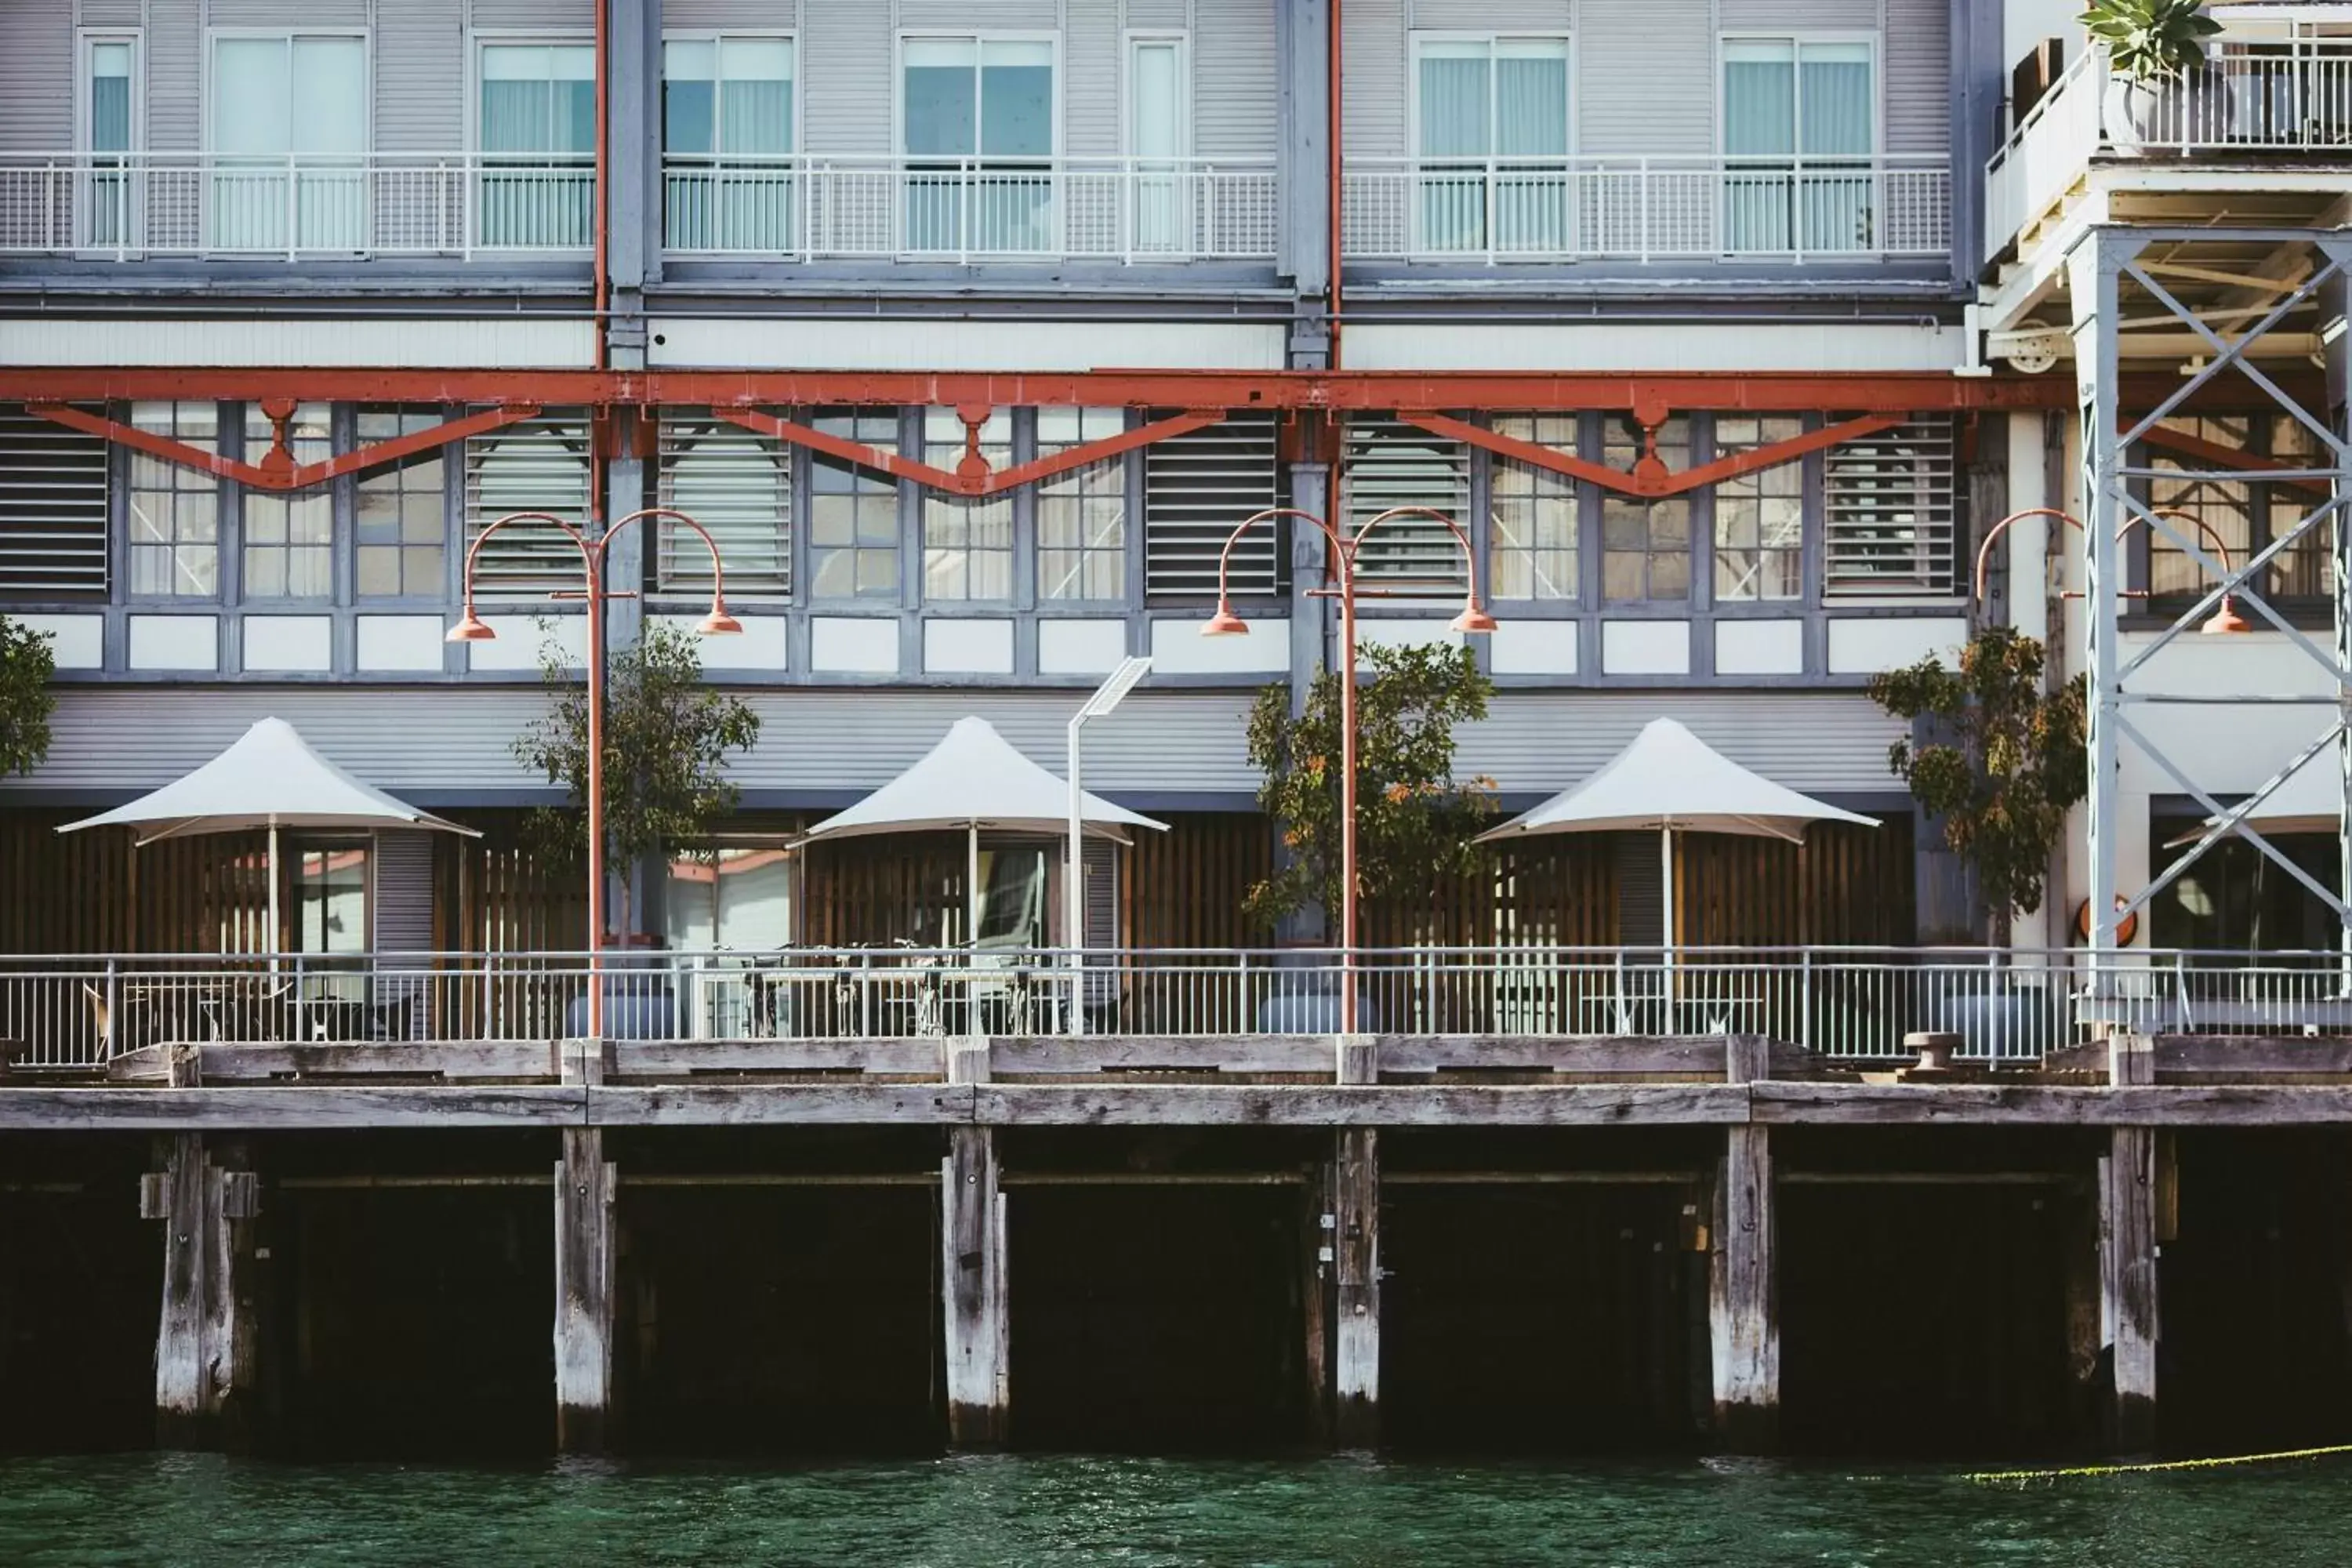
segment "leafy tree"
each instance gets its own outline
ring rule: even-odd
[[[751,749],[758,738],[760,720],[741,700],[705,686],[696,637],[664,623],[649,621],[640,642],[610,657],[603,748],[608,862],[622,880],[624,894],[618,924],[626,927],[629,894],[639,858],[656,850],[690,843],[707,835],[715,820],[736,808],[740,792],[722,772],[728,754]],[[533,849],[561,863],[577,867],[584,858],[588,746],[586,687],[566,665],[562,649],[551,642],[542,648],[541,667],[551,711],[514,742],[514,755],[526,766],[570,788],[569,806],[533,808],[524,826]]]
[[[1478,855],[1473,841],[1496,812],[1492,779],[1454,780],[1454,724],[1485,717],[1493,688],[1466,647],[1374,645],[1362,652],[1373,673],[1358,692],[1359,894],[1368,900],[1429,884],[1435,877],[1469,870]],[[1318,669],[1310,686],[1302,714],[1293,719],[1289,688],[1276,684],[1260,691],[1248,725],[1250,759],[1266,774],[1258,795],[1259,805],[1281,826],[1288,863],[1248,892],[1244,912],[1267,921],[1314,904],[1336,911],[1340,890],[1340,678]]]
[[[1973,867],[1998,939],[2005,941],[2011,910],[2032,915],[2041,905],[2050,858],[2064,830],[2066,813],[2086,794],[2088,762],[2084,686],[2080,678],[2053,694],[2043,690],[2043,645],[2006,626],[1982,630],[1962,649],[1957,671],[1932,658],[1872,678],[1868,693],[1886,712],[1908,720],[1928,719],[1946,740],[1895,742],[1888,763],[1926,811],[1943,819],[1946,843]]]
[[[29,773],[45,756],[50,742],[49,719],[54,710],[54,697],[48,686],[54,672],[54,658],[47,637],[0,615],[0,776]]]

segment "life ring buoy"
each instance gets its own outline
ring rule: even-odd
[[[2130,946],[2136,939],[2139,926],[2139,912],[2135,910],[2124,914],[2117,926],[2116,938],[2118,946]],[[2091,908],[2089,900],[2080,900],[2074,916],[2074,926],[2076,942],[2087,944],[2091,937],[2090,920]],[[2119,893],[2115,899],[2116,907],[2120,910],[2127,900]]]

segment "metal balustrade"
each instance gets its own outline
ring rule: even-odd
[[[1343,255],[1357,260],[1475,260],[1481,263],[1748,258],[1794,261],[1948,255],[1952,242],[1949,161],[1932,155],[1874,157],[1623,157],[1349,159],[1343,173]]]
[[[378,153],[362,154],[255,156],[172,153],[66,153],[0,152],[0,254],[48,254],[125,260],[155,257],[265,258],[292,261],[373,256],[470,257],[479,252],[584,253],[593,246],[593,161],[586,155]]]
[[[1126,263],[1273,259],[1282,209],[1272,160],[888,158],[809,154],[771,156],[669,154],[664,160],[663,244],[671,254],[776,258],[928,259],[946,261],[1094,259]]]
[[[2204,68],[2126,94],[2108,70],[2105,54],[2095,49],[2081,55],[2026,116],[1987,166],[1987,259],[1997,258],[2030,224],[2059,203],[2095,157],[2184,157],[2316,153],[2352,162],[2352,38],[2266,38],[2226,33],[2208,41]]]
[[[1761,1035],[1843,1060],[1900,1058],[1906,1035],[1930,1030],[1958,1036],[1960,1059],[2025,1064],[2116,1027],[2147,1033],[2352,1034],[2352,971],[2338,953],[2120,952],[2095,965],[2086,953],[1956,949],[1568,949],[1516,947],[1385,950],[1358,954],[1359,1026],[1372,1033],[1556,1037]],[[1304,1036],[1336,1032],[1343,965],[1334,951],[1182,950],[1003,953],[895,948],[607,954],[603,976],[606,1035],[628,1040],[903,1039],[969,1035]],[[141,955],[0,958],[0,1051],[17,1068],[89,1068],[144,1047],[180,1042],[539,1042],[584,1034],[590,965],[580,952],[199,958]]]

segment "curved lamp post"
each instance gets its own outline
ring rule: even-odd
[[[714,570],[711,608],[695,628],[700,636],[738,634],[744,628],[726,609],[723,595],[723,568],[717,542],[704,526],[685,512],[659,507],[643,509],[617,519],[598,536],[550,512],[520,511],[504,515],[485,527],[467,548],[463,576],[464,617],[444,637],[449,643],[493,641],[498,634],[476,615],[474,599],[477,560],[483,546],[492,535],[512,524],[538,522],[560,529],[579,549],[584,575],[583,589],[553,591],[550,598],[584,600],[587,635],[587,782],[589,973],[587,1034],[601,1040],[604,1033],[604,997],[601,978],[605,919],[604,810],[602,746],[605,702],[604,606],[607,600],[639,597],[635,592],[609,593],[604,586],[605,554],[611,542],[624,528],[650,517],[666,518],[689,526],[709,548]]]
[[[1985,595],[1991,549],[1997,539],[2013,523],[2031,517],[2053,517],[2081,531],[2084,525],[2071,514],[2054,508],[2038,507],[2021,510],[2002,518],[1988,531],[1979,547],[1973,580],[1975,601],[1981,602]],[[2150,515],[2191,524],[2213,549],[2226,573],[2234,569],[2229,548],[2210,524],[2196,515],[2179,509],[2154,509]],[[2235,610],[2232,594],[2223,593],[2215,613],[2198,628],[2204,635],[2231,635],[2252,631],[2252,626]],[[2133,526],[2144,524],[2147,519],[2137,516],[2127,519],[2117,533],[2118,542]],[[2151,596],[2149,590],[2123,590],[2120,596],[2144,599]]]
[[[1461,548],[1465,563],[1466,600],[1448,629],[1465,635],[1494,632],[1497,623],[1480,605],[1476,588],[1475,552],[1465,530],[1453,517],[1430,508],[1402,505],[1373,515],[1350,538],[1323,517],[1296,508],[1268,508],[1244,520],[1229,537],[1220,553],[1217,609],[1202,631],[1202,636],[1245,635],[1250,628],[1232,607],[1227,580],[1231,550],[1252,527],[1282,517],[1298,518],[1320,529],[1329,544],[1327,586],[1310,591],[1310,596],[1337,599],[1340,611],[1341,653],[1341,936],[1342,989],[1339,1012],[1340,1033],[1355,1034],[1357,1023],[1355,958],[1358,942],[1358,912],[1356,602],[1360,593],[1386,597],[1384,590],[1359,590],[1356,556],[1365,537],[1391,518],[1415,516],[1444,524]]]

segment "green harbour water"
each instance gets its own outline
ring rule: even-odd
[[[515,1468],[417,1466],[299,1467],[204,1456],[148,1455],[0,1461],[0,1563],[12,1565],[544,1564],[870,1564],[882,1567],[1349,1568],[1415,1564],[2030,1565],[2033,1568],[2318,1568],[2352,1563],[2352,1456],[2241,1468],[1986,1485],[1945,1469],[1717,1461],[1627,1465],[1402,1462],[1346,1458],[1275,1461],[1013,1456],[797,1468],[562,1465]]]

